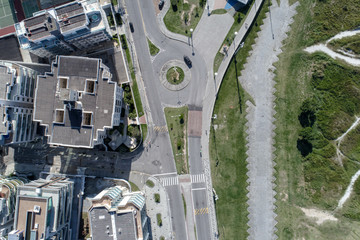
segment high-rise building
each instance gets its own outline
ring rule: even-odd
[[[70,227],[73,192],[74,183],[66,178],[56,177],[58,178],[46,179],[39,179],[18,187],[17,194],[17,198],[14,225],[14,230],[9,233],[9,239],[21,239],[21,235],[23,235],[24,239],[38,240],[53,239],[70,240],[71,232],[71,225]]]
[[[62,5],[55,8],[45,10],[34,13],[34,17],[26,19],[15,25],[16,32],[21,48],[28,50],[37,56],[50,58],[63,54],[65,55],[77,49],[85,49],[100,43],[111,39],[111,32],[104,10],[97,0],[80,0]]]
[[[0,237],[4,237],[8,235],[9,232],[13,230],[14,217],[15,213],[16,199],[17,190],[18,186],[23,185],[28,182],[27,179],[19,177],[0,177]]]
[[[45,126],[49,144],[73,147],[93,148],[95,145],[102,144],[103,140],[106,136],[106,130],[114,127],[120,125],[120,119],[123,91],[115,82],[111,81],[112,77],[108,67],[103,64],[101,59],[97,59],[82,57],[62,56],[58,56],[52,65],[52,69],[51,73],[47,73],[43,76],[38,76],[35,95],[33,120],[40,122],[40,125]]]
[[[32,121],[34,93],[37,75],[42,74],[50,69],[50,65],[18,63],[4,61],[0,61],[0,144],[20,143],[30,141],[34,139],[37,124]]]
[[[46,11],[38,12],[34,17],[28,18],[15,25],[16,32],[19,42],[21,49],[27,50],[36,55],[41,57],[48,58],[57,55],[64,54],[68,54],[74,50],[74,48],[64,41],[61,35],[60,31],[60,27],[56,19],[56,14],[55,10],[51,9]]]
[[[91,207],[88,211],[90,222],[91,236],[93,240],[111,240],[116,239],[139,240],[145,240],[149,239],[150,232],[149,231],[149,220],[146,214],[145,199],[143,192],[130,192],[129,189],[121,186],[115,186],[104,190],[97,195],[92,201]]]
[[[64,40],[74,46],[78,49],[85,49],[101,42],[106,41],[111,39],[111,33],[104,11],[97,0],[82,0],[84,1],[74,2],[60,6],[55,9],[61,32],[64,37]]]

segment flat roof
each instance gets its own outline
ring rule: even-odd
[[[83,57],[58,56],[52,68],[52,73],[45,76],[38,76],[34,105],[34,120],[48,127],[49,143],[54,144],[78,147],[93,147],[93,139],[97,139],[97,130],[103,130],[105,126],[111,127],[114,105],[114,95],[116,87],[116,83],[110,81],[110,79],[103,79],[102,75],[108,71],[106,67],[102,64],[100,59],[95,59]],[[91,120],[89,125],[83,123],[84,113],[89,113]],[[62,123],[55,121],[56,117],[56,110],[61,114]],[[91,84],[93,92],[86,92],[87,84]],[[58,88],[61,80],[68,87],[64,88]]]
[[[115,233],[117,240],[136,240],[135,219],[134,213],[131,211],[122,213],[110,212],[104,207],[96,207],[91,209],[90,214],[90,218],[92,239],[96,239],[113,240],[113,236]],[[111,215],[115,215],[112,219]]]
[[[49,13],[45,12],[46,13],[30,18],[24,20],[24,24],[27,32],[27,38],[31,40],[35,40],[48,36],[52,36],[51,32],[58,30],[58,26],[54,18]]]
[[[10,85],[12,81],[12,74],[8,72],[8,67],[1,65],[0,66],[0,100],[6,100],[7,96],[7,92],[6,94],[7,89],[7,85]]]
[[[78,2],[74,2],[72,3],[60,6],[56,8],[55,9],[60,26],[60,28],[62,32],[66,32],[79,27],[84,26],[87,24],[87,19],[82,4]]]

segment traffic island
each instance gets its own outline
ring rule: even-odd
[[[178,91],[184,89],[189,83],[191,79],[191,74],[190,70],[183,61],[177,60],[171,60],[166,63],[163,66],[160,73],[160,80],[164,87],[172,91]]]
[[[166,76],[167,80],[170,84],[177,85],[181,84],[183,82],[184,78],[184,71],[179,67],[178,67],[175,66],[169,69],[168,70]]]

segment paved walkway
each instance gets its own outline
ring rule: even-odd
[[[280,7],[275,0],[274,0],[266,19],[264,21],[250,57],[248,58],[241,75],[239,79],[243,87],[253,98],[255,105],[248,101],[247,103],[247,119],[248,149],[247,153],[249,185],[248,202],[249,220],[248,225],[249,239],[259,239],[264,240],[278,238],[275,234],[276,230],[275,197],[274,170],[273,153],[274,149],[273,145],[275,113],[274,93],[275,91],[273,77],[273,73],[274,69],[273,64],[278,60],[277,55],[281,53],[282,41],[287,37],[286,33],[289,29],[289,25],[292,21],[292,17],[296,14],[295,8],[297,4],[290,7],[287,0],[282,0]]]
[[[146,185],[144,186],[146,198],[146,206],[147,214],[150,219],[151,223],[152,235],[153,239],[158,239],[162,236],[167,240],[172,239],[171,236],[172,236],[171,219],[169,214],[170,208],[168,201],[168,197],[165,189],[155,177],[151,177],[147,180],[151,180],[154,184],[154,187],[150,187]],[[161,214],[162,224],[161,228],[157,225],[157,215],[159,213]],[[160,194],[160,203],[155,203],[155,194]]]

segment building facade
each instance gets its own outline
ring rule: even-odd
[[[103,64],[101,59],[88,58],[84,57],[58,56],[52,65],[52,71],[42,76],[38,76],[35,94],[33,120],[38,121],[40,125],[45,126],[49,144],[62,146],[75,147],[92,148],[96,145],[101,144],[106,136],[106,130],[119,125],[122,105],[123,91],[115,82],[111,81],[112,76],[108,67]]]
[[[21,48],[28,50],[34,54],[41,57],[51,58],[57,55],[66,55],[78,49],[82,50],[100,43],[111,39],[111,33],[109,25],[106,19],[104,10],[97,0],[80,0],[62,5],[55,8],[49,9],[34,13],[35,16],[24,20],[19,23],[15,24],[15,29]]]
[[[18,186],[21,186],[28,182],[27,179],[19,177],[0,177],[0,237],[4,237],[8,235],[13,229],[14,217],[15,213],[16,199],[17,190]]]
[[[9,239],[21,239],[21,238],[34,240],[49,239],[71,240],[71,228],[70,224],[74,183],[67,178],[57,177],[56,178],[46,179],[39,179],[18,187],[17,194],[17,198],[14,225],[14,230],[8,234]]]
[[[149,226],[150,222],[146,214],[145,199],[143,192],[130,192],[128,188],[120,186],[115,186],[104,190],[92,199],[91,207],[88,211],[90,223],[91,234],[92,240],[111,240],[116,239],[139,240],[146,240],[150,238]]]
[[[4,61],[0,61],[0,138],[1,136],[0,143],[4,144],[8,144],[26,142],[33,140],[36,132],[37,124],[32,121],[33,109],[34,93],[36,86],[36,80],[38,75],[43,74],[51,67],[47,65],[33,64],[28,65],[26,64]]]

